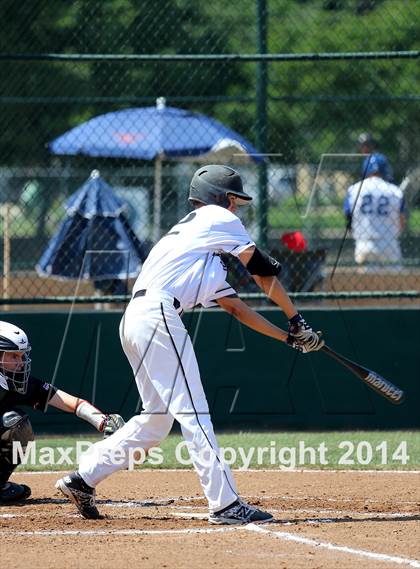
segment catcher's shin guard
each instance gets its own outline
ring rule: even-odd
[[[24,450],[28,442],[34,439],[33,431],[28,416],[21,411],[17,410],[13,410],[5,413],[0,417],[0,489],[5,485],[12,473],[20,463],[19,455],[14,461],[13,452],[13,443],[18,442]]]

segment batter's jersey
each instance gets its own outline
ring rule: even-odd
[[[400,214],[404,212],[405,208],[403,194],[399,187],[376,176],[372,176],[349,187],[344,205],[345,215],[352,215],[352,229],[353,237],[357,240],[383,240],[384,244],[398,238],[400,231]]]
[[[141,272],[134,286],[133,294],[142,289],[152,289],[165,291],[177,298],[184,309],[198,305],[211,306],[213,300],[236,293],[226,281],[227,270],[219,257],[222,252],[236,256],[254,244],[239,218],[227,209],[216,205],[205,205],[191,212],[170,230],[152,249],[143,265]]]

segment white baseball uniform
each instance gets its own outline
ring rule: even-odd
[[[190,455],[212,512],[226,508],[238,498],[235,484],[230,469],[220,461],[219,451],[192,343],[178,311],[200,304],[205,307],[214,304],[215,299],[236,293],[226,281],[226,271],[218,253],[225,252],[236,256],[254,244],[238,217],[226,209],[215,205],[206,205],[190,213],[177,224],[152,249],[134,286],[133,295],[120,324],[120,335],[123,348],[132,367],[143,406],[141,414],[133,417],[112,436],[94,445],[103,458],[99,461],[92,452],[81,456],[79,472],[87,484],[93,487],[113,472],[127,467],[129,451],[139,447],[146,449],[158,445],[170,432],[174,418],[180,423],[183,436],[189,444]],[[109,458],[114,451],[122,452],[124,459],[117,465]],[[178,310],[174,305],[174,298],[180,303]]]
[[[391,264],[396,266],[400,265],[402,257],[398,239],[400,234],[400,214],[404,212],[404,200],[402,191],[399,187],[376,176],[371,176],[349,187],[344,206],[345,214],[352,214],[352,233],[355,240],[355,259],[358,264],[369,263]]]

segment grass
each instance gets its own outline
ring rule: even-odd
[[[225,460],[231,464],[233,468],[270,468],[275,469],[294,468],[341,469],[364,470],[368,469],[389,470],[420,470],[420,437],[418,432],[400,431],[348,431],[346,432],[297,432],[223,433],[218,436],[219,446],[225,449]],[[19,470],[71,470],[76,468],[76,443],[83,444],[97,441],[99,437],[62,437],[38,438],[34,449],[35,463],[20,466]],[[179,462],[176,457],[177,447],[183,462],[188,462],[187,450],[178,446],[184,440],[178,435],[170,435],[142,466],[146,468],[191,468],[191,464]],[[73,448],[65,456],[59,448]]]
[[[409,211],[408,224],[409,229],[414,233],[419,233],[420,231],[420,208]]]

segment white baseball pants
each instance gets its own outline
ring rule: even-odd
[[[378,263],[384,265],[394,265],[400,269],[402,258],[400,246],[398,240],[394,239],[390,239],[386,241],[382,240],[375,240],[356,240],[355,247],[355,260],[357,264],[372,263]]]
[[[127,468],[129,463],[129,453],[138,448],[148,449],[157,446],[170,432],[174,418],[180,423],[184,438],[188,444],[190,456],[198,475],[211,512],[225,508],[238,498],[235,482],[228,466],[220,462],[219,451],[200,377],[198,365],[189,335],[173,305],[173,297],[161,291],[148,290],[145,296],[133,300],[129,303],[120,325],[120,335],[123,348],[133,370],[143,406],[142,414],[134,416],[120,429],[110,437],[95,444],[91,450],[80,458],[79,473],[89,486],[94,487],[115,471]],[[116,463],[115,456],[121,459]]]

